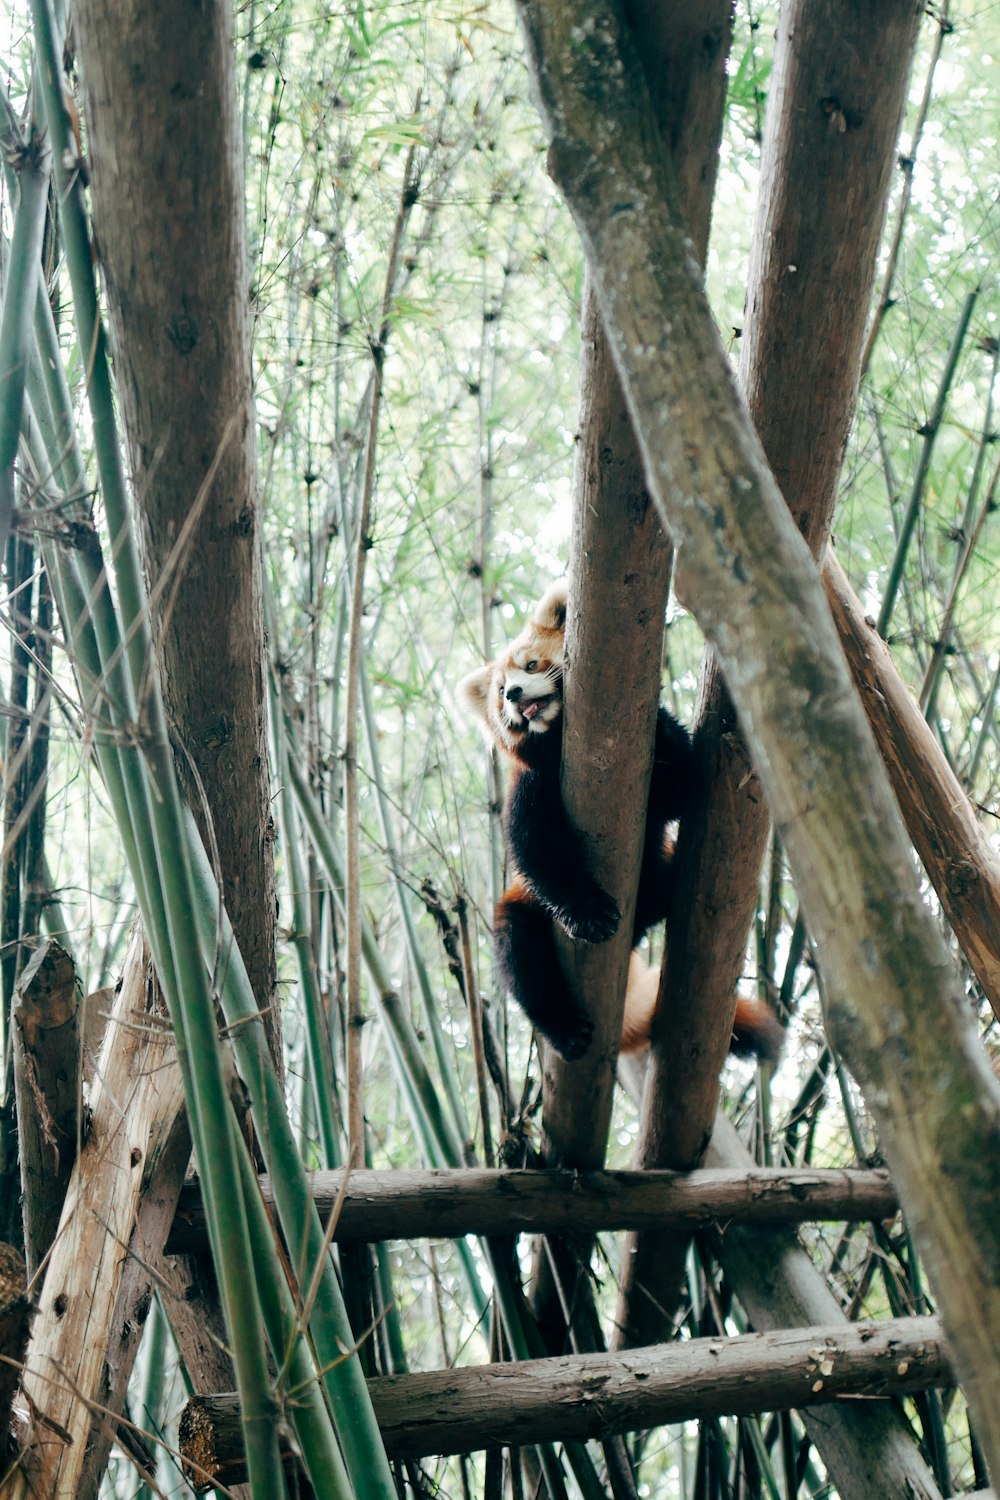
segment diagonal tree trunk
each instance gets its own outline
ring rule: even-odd
[[[918,704],[896,669],[888,646],[869,621],[832,548],[824,562],[823,581],[837,628],[914,846],[933,885],[950,925],[996,1014],[1000,1016],[1000,860]]]
[[[1000,1225],[995,1208],[1000,1185],[1000,1087],[986,1064],[966,1009],[960,975],[921,897],[899,813],[843,658],[818,571],[767,467],[690,261],[669,164],[659,145],[639,65],[617,11],[602,0],[571,4],[522,0],[520,7],[539,102],[552,139],[549,162],[580,229],[642,448],[653,498],[684,549],[684,593],[720,657],[791,865],[825,981],[829,1028],[865,1091],[927,1269],[987,1461],[1000,1473],[1000,1357]]]
[[[914,0],[859,7],[844,0],[796,0],[782,9],[770,89],[757,220],[754,233],[741,371],[750,411],[787,504],[814,554],[821,550],[829,530],[840,469],[856,399],[859,363],[895,146],[922,6]],[[700,1164],[716,1117],[719,1072],[725,1056],[769,826],[767,806],[711,649],[703,665],[695,725],[711,783],[706,808],[683,828],[678,854],[677,904],[671,923],[666,990],[645,1097],[637,1166],[687,1169]],[[628,1245],[619,1318],[625,1343],[664,1337],[682,1281],[686,1239],[655,1235]]]

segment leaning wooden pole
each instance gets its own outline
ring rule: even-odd
[[[823,580],[835,623],[911,839],[938,896],[950,926],[996,1014],[1000,1018],[1000,860],[966,792],[945,757],[940,744],[895,665],[890,649],[866,614],[832,549],[825,558]]]
[[[865,1090],[934,1291],[987,1461],[1000,1472],[1000,1218],[995,1211],[1000,1188],[1000,1086],[988,1068],[967,1010],[961,975],[923,901],[897,807],[841,650],[815,564],[770,473],[691,261],[669,162],[661,149],[641,71],[617,7],[599,0],[521,0],[519,7],[537,97],[551,138],[549,164],[580,229],[658,507],[683,551],[683,596],[717,650],[791,866],[824,977],[830,1032]]]
[[[900,1406],[889,1401],[855,1402],[840,1401],[806,1408],[800,1415],[807,1434],[819,1454],[841,1500],[868,1500],[880,1494],[905,1495],[908,1500],[940,1500],[940,1491]],[[818,1325],[848,1324],[848,1317],[824,1276],[791,1227],[729,1223],[721,1233],[709,1231],[708,1240],[728,1282],[756,1331],[764,1332]],[[754,1161],[730,1121],[720,1110],[705,1159],[716,1169],[753,1171]]]

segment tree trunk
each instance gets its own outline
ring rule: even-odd
[[[523,0],[520,6],[537,93],[552,139],[548,160],[580,229],[645,457],[651,492],[683,550],[683,594],[718,653],[786,850],[825,981],[830,1032],[864,1088],[934,1290],[986,1458],[1000,1473],[1000,1223],[995,1208],[1000,1185],[1000,1085],[989,1071],[967,1012],[960,974],[922,900],[897,808],[848,672],[813,560],[780,495],[739,394],[689,255],[670,167],[659,145],[642,72],[616,11],[601,1]]]
[[[218,3],[150,7],[128,1],[83,0],[74,13],[86,113],[96,243],[106,292],[116,377],[161,669],[179,776],[220,879],[223,896],[260,1010],[272,1055],[281,1070],[280,1023],[275,998],[275,895],[266,732],[261,537],[251,378],[250,279],[246,250],[243,149],[237,105],[231,9]],[[189,1373],[202,1389],[233,1380],[211,1267],[187,1267],[188,1296],[168,1304]],[[178,1190],[185,1166],[181,1159],[172,1191]]]
[[[596,876],[617,899],[623,918],[615,938],[603,945],[562,943],[563,956],[584,1006],[596,1021],[595,1040],[584,1058],[569,1065],[547,1050],[544,1070],[543,1155],[550,1164],[594,1169],[603,1162],[610,1118],[650,770],[654,719],[659,696],[663,634],[672,552],[647,490],[642,460],[589,280],[583,303],[578,436],[567,633],[566,719],[562,794],[571,823],[584,832]],[[628,8],[640,49],[660,131],[674,159],[697,256],[704,263],[721,134],[731,16],[728,0],[691,0],[668,8],[635,0]]]
[[[243,151],[238,118],[230,7],[217,3],[151,7],[129,1],[82,0],[74,13],[85,101],[96,240],[107,295],[115,372],[161,657],[167,709],[182,748],[177,767],[209,849],[217,849],[224,898],[265,1023],[273,1056],[280,1061],[280,1032],[274,999],[274,884],[266,745],[261,540],[251,381],[250,280],[245,244]]]
[[[916,0],[858,6],[853,0],[795,0],[782,8],[771,80],[740,368],[749,409],[790,511],[815,554],[821,550],[829,529],[842,457],[855,406],[860,358],[894,153],[922,5]],[[706,808],[683,828],[678,850],[677,901],[671,923],[666,986],[645,1097],[637,1166],[686,1169],[700,1164],[717,1114],[719,1073],[727,1051],[735,1001],[769,828],[769,811],[711,649],[704,660],[696,719],[697,737],[711,783]],[[685,1239],[660,1237],[631,1247],[618,1317],[626,1342],[665,1337],[683,1278]],[[633,1303],[633,1288],[640,1282],[646,1293]]]
[[[0,1455],[6,1456],[8,1435],[10,1430],[12,1404],[18,1383],[18,1372],[25,1355],[30,1329],[31,1304],[26,1294],[26,1276],[24,1259],[14,1247],[0,1241]]]
[[[822,578],[843,646],[912,841],[934,887],[949,922],[996,1015],[1000,1016],[1000,861],[963,788],[945,758],[939,742],[895,666],[890,649],[868,620],[835,554],[827,552]]]

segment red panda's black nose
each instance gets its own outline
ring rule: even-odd
[[[522,688],[517,685],[512,685],[505,690],[505,696],[507,700],[513,703],[517,703],[520,699],[522,695]]]

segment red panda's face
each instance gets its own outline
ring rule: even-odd
[[[494,700],[492,710],[507,729],[514,732],[543,733],[556,721],[562,711],[562,660],[560,639],[560,654],[558,660],[537,654],[541,648],[535,640],[520,650],[517,645],[506,658],[497,663],[492,685]]]
[[[472,673],[459,684],[459,696],[478,719],[488,741],[516,754],[531,736],[543,734],[558,720],[562,710],[562,675],[564,652],[565,584],[554,585],[536,608],[534,617],[512,644],[506,655]]]

